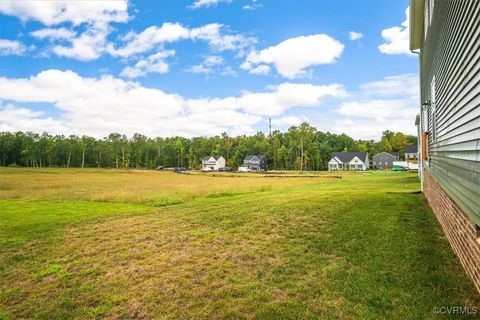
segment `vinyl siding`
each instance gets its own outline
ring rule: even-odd
[[[422,103],[434,98],[434,104],[427,108],[428,121],[424,122],[428,125],[429,137],[429,172],[447,192],[476,223],[480,225],[480,1],[476,0],[457,1],[437,0],[434,6],[432,22],[427,31],[426,39],[422,45],[420,56],[421,74],[421,97]],[[435,82],[434,88],[430,85]]]

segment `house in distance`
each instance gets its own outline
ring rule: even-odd
[[[328,171],[345,170],[349,170],[364,171],[369,168],[369,162],[368,153],[364,152],[335,152],[332,157],[328,164]]]
[[[404,150],[405,156],[405,160],[408,161],[418,161],[418,148],[417,144],[413,144],[411,145],[406,145]]]
[[[267,162],[267,158],[263,155],[247,155],[244,160],[243,167],[245,167],[252,171],[266,171],[268,163]]]
[[[217,171],[221,168],[225,168],[225,159],[221,156],[207,156],[202,159],[202,171]]]
[[[399,153],[397,152],[381,152],[373,156],[372,161],[373,159],[373,167],[376,169],[391,169],[393,166],[393,162],[399,160]]]

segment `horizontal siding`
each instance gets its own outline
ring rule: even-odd
[[[435,77],[435,110],[429,109],[428,129],[431,133],[434,128],[434,116],[436,137],[435,142],[429,134],[429,173],[435,177],[445,190],[476,223],[480,225],[480,0],[457,1],[437,0],[434,7],[432,24],[428,28],[427,37],[422,47],[420,55],[421,71],[421,98],[423,102],[432,99],[431,84]]]

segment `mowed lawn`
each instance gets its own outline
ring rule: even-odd
[[[177,174],[169,172],[81,169],[32,169],[0,168],[0,319],[336,319],[435,319],[449,316],[433,314],[431,308],[446,306],[480,307],[480,298],[453,253],[423,195],[413,192],[420,189],[415,173],[370,172],[357,174],[325,173],[255,175],[251,174]]]

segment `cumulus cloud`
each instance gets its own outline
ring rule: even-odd
[[[32,36],[38,39],[70,39],[75,37],[76,36],[76,32],[74,32],[65,28],[43,28],[30,33]]]
[[[407,6],[406,13],[406,19],[402,22],[400,26],[396,26],[389,28],[383,30],[381,34],[385,42],[378,46],[381,53],[392,55],[401,54],[411,56],[415,56],[409,49],[409,9]]]
[[[159,46],[169,43],[188,39],[194,41],[198,40],[207,42],[211,49],[215,51],[234,50],[241,50],[251,46],[256,42],[256,38],[246,37],[240,34],[230,34],[222,32],[223,25],[216,23],[208,24],[200,27],[192,28],[185,27],[179,23],[171,23],[167,22],[159,26],[151,26],[139,33],[131,32],[122,39],[128,43],[124,46],[116,49],[112,44],[108,49],[109,53],[115,56],[126,57],[147,52]]]
[[[139,61],[132,67],[129,66],[124,69],[120,75],[125,77],[132,78],[136,78],[145,75],[149,73],[167,73],[169,70],[169,66],[165,60],[167,58],[175,55],[175,50],[169,50],[167,51],[161,51],[151,55],[146,58]]]
[[[359,32],[351,31],[349,33],[349,39],[353,41],[358,40],[362,38],[363,38],[363,34]]]
[[[41,29],[33,32],[32,35],[40,39],[61,40],[67,40],[71,43],[68,45],[57,45],[52,48],[52,52],[59,56],[67,57],[85,61],[97,59],[100,55],[104,53],[107,45],[107,37],[111,30],[110,23],[124,23],[129,20],[127,0],[123,0],[109,1],[105,0],[97,1],[63,0],[49,1],[27,0],[20,1],[6,0],[0,1],[0,13],[15,16],[24,21],[34,20],[40,22],[49,27],[65,23],[71,24],[74,28],[82,25],[86,25],[85,30],[81,35],[77,36],[64,28],[60,28],[56,29],[52,28]]]
[[[192,66],[184,69],[183,71],[198,74],[211,74],[218,71],[218,66],[224,64],[224,59],[220,56],[216,55],[212,55],[206,57],[201,64]],[[235,71],[229,67],[226,67],[220,70],[220,74],[225,75],[232,75]]]
[[[274,127],[287,128],[291,127],[292,126],[298,126],[304,122],[308,122],[308,118],[306,117],[292,116],[285,116],[283,117],[277,118],[273,118],[272,120],[272,124]]]
[[[271,69],[268,65],[262,64],[255,67],[250,68],[249,72],[252,74],[260,75],[264,75],[269,74]]]
[[[232,133],[250,133],[254,131],[253,126],[261,120],[263,116],[281,115],[293,107],[319,107],[326,97],[340,97],[345,94],[342,86],[336,84],[330,85],[319,85],[286,83],[269,87],[263,92],[244,92],[237,96],[218,98],[187,99],[177,94],[168,93],[158,89],[144,87],[137,82],[127,81],[110,76],[95,78],[83,77],[73,71],[47,70],[29,78],[10,78],[0,77],[0,99],[20,103],[51,103],[60,112],[60,117],[52,118],[28,109],[11,106],[1,110],[9,116],[0,118],[0,127],[10,130],[24,130],[58,132],[74,132],[102,136],[112,132],[119,132],[130,134],[140,131],[145,134],[166,136],[177,135],[191,136],[198,135],[214,135],[225,131]]]
[[[263,5],[259,3],[257,3],[257,0],[252,0],[252,3],[247,5],[244,5],[242,8],[243,10],[252,11],[260,8],[264,6]]]
[[[360,89],[365,93],[369,95],[380,96],[384,97],[387,96],[393,97],[398,96],[405,96],[412,97],[416,99],[419,94],[419,82],[418,75],[414,74],[401,74],[403,75],[388,76],[381,80],[367,83],[360,85]]]
[[[408,74],[403,75],[389,76],[381,80],[360,85],[360,91],[349,95],[349,101],[342,102],[337,109],[339,117],[333,121],[332,131],[339,133],[348,133],[356,138],[369,139],[378,139],[384,130],[400,131],[410,134],[415,134],[414,119],[419,110],[418,105],[418,75]]]
[[[297,107],[310,107],[319,106],[326,97],[343,97],[346,93],[340,84],[325,85],[301,84],[289,82],[274,86],[269,86],[267,92],[253,92],[245,91],[238,97],[217,98],[209,99],[194,99],[188,100],[188,105],[192,112],[205,109],[214,110],[232,110],[241,109],[246,112],[257,115],[267,116],[280,115],[292,108]]]
[[[39,1],[37,0],[24,0],[20,1],[14,0],[2,0],[0,3],[0,13],[17,17],[23,21],[34,20],[42,22],[44,25],[51,26],[67,22],[77,26],[84,23],[95,24],[107,24],[113,22],[125,22],[129,20],[128,9],[128,4],[127,0],[120,0],[110,1],[106,0],[94,1],[72,0]]]
[[[250,71],[255,70],[256,65],[263,65],[270,64],[274,65],[279,74],[289,79],[293,79],[302,76],[308,75],[307,68],[317,65],[334,63],[340,56],[344,48],[343,44],[331,37],[325,34],[314,34],[316,35],[302,36],[288,39],[274,46],[258,51],[253,51],[249,53],[245,61],[242,65],[242,68]]]
[[[4,39],[0,39],[0,56],[15,55],[20,56],[18,55],[23,55],[28,49],[24,44],[19,41],[13,40]]]
[[[71,134],[76,132],[71,130],[73,129],[67,127],[60,121],[47,116],[41,111],[33,111],[27,108],[14,106],[10,103],[3,107],[0,100],[0,132],[12,131],[31,131],[36,130],[48,132],[52,134]]]
[[[229,3],[233,1],[231,0],[196,0],[196,1],[192,3],[189,7],[189,8],[194,9],[198,9],[198,8],[215,6],[216,5],[223,2],[224,3]]]

